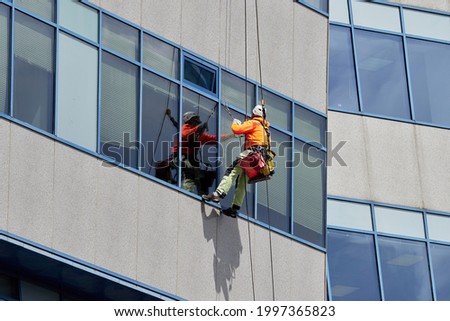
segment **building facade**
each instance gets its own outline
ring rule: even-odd
[[[1,263],[2,296],[7,299],[174,300],[326,300],[325,210],[326,206],[326,136],[328,21],[326,1],[158,1],[90,1],[62,0],[28,1],[16,0],[0,2],[1,64],[1,131],[4,138],[1,147],[0,233],[3,249]],[[219,207],[201,202],[200,191],[212,191],[226,168],[240,151],[241,143],[237,137],[222,141],[234,118],[245,119],[255,104],[263,101],[268,110],[273,148],[277,155],[276,175],[268,182],[250,185],[238,219],[220,216]],[[202,178],[194,188],[187,188],[185,168],[181,168],[181,154],[173,147],[181,138],[182,114],[195,111],[208,126],[208,133],[218,138],[220,144],[205,145],[199,152]],[[230,194],[222,203],[225,207],[231,200]],[[169,159],[172,167],[163,166]]]

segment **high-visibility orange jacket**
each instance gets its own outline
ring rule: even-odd
[[[240,125],[237,123],[233,123],[231,128],[234,134],[239,135],[244,134],[246,138],[245,148],[247,149],[253,146],[265,146],[269,145],[268,137],[262,123],[265,123],[266,127],[270,127],[270,123],[261,117],[254,117],[247,121],[246,121]]]

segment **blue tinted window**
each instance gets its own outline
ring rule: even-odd
[[[324,231],[325,225],[324,221],[325,211],[325,153],[309,145],[299,141],[295,141],[294,174],[294,234],[320,246],[324,246]]]
[[[55,33],[53,28],[37,20],[19,12],[15,13],[15,41],[14,64],[14,117],[48,132],[53,133],[54,82],[54,35]]]
[[[325,137],[326,129],[326,118],[310,111],[295,104],[295,134],[302,138],[306,139],[309,142],[314,142],[319,144],[325,147],[326,141]]]
[[[380,295],[377,270],[375,258],[374,241],[372,235],[359,234],[340,231],[329,230],[327,234],[327,256],[329,267],[330,281],[331,285],[332,299],[336,301],[376,300],[380,300]]]
[[[258,194],[258,219],[286,232],[290,231],[291,192],[291,169],[286,165],[291,161],[292,145],[290,137],[278,131],[271,129],[272,146],[274,151],[277,154],[276,161],[275,175],[268,181],[257,184]]]
[[[355,111],[359,111],[359,106],[356,85],[355,71],[352,46],[351,41],[350,29],[348,28],[335,26],[330,26],[330,41],[329,64],[329,106],[347,110]]]
[[[216,77],[217,71],[203,66],[198,63],[186,58],[184,62],[184,79],[196,85],[213,93],[216,93]]]
[[[309,4],[318,9],[325,12],[328,12],[328,0],[303,0],[304,2]]]
[[[265,102],[265,106],[267,111],[267,117],[271,124],[279,127],[283,129],[291,130],[291,121],[292,109],[291,102],[277,95],[265,90],[263,92],[260,87],[260,98],[264,98]],[[261,104],[261,100],[259,103]]]
[[[446,301],[450,301],[450,274],[448,271],[450,264],[450,246],[431,244],[431,253],[433,268],[434,280],[436,291],[437,300]]]
[[[410,119],[410,109],[409,104],[405,70],[405,61],[403,51],[402,37],[384,34],[359,30],[355,30],[357,57],[361,91],[363,102],[363,112],[386,116],[406,119]]]
[[[24,8],[29,11],[46,19],[54,21],[55,15],[55,0],[16,0],[14,5]]]
[[[430,278],[427,253],[425,243],[383,237],[379,237],[380,254],[385,300],[399,301],[402,300],[432,300],[431,291]]]
[[[101,126],[100,130],[101,148],[102,153],[113,158],[117,161],[131,167],[137,167],[138,114],[138,75],[139,71],[138,67],[104,51],[102,57],[101,103],[101,109],[100,114]]]
[[[178,131],[179,87],[178,85],[167,80],[152,73],[145,71],[143,77],[143,91],[142,96],[143,100],[142,107],[142,142],[144,150],[142,154],[144,159],[141,165],[143,171],[171,183],[176,183],[175,174],[168,165],[167,161],[172,152],[171,147],[174,138]],[[170,113],[168,116],[167,109]]]
[[[413,39],[408,39],[407,42],[409,58],[410,74],[414,106],[415,117],[419,121],[429,122],[445,126],[450,126],[450,83],[449,79],[450,71],[450,46],[448,45]]]
[[[112,49],[118,52],[135,60],[139,60],[139,30],[124,23],[118,20],[107,15],[103,14],[102,17],[102,41],[103,45]]]

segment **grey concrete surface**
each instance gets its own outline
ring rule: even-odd
[[[430,9],[448,12],[450,12],[450,0],[425,0],[427,1],[421,0],[397,0],[395,1],[390,1],[390,2],[420,7]]]
[[[0,137],[2,137],[2,142],[0,145],[0,181],[1,179],[0,188],[0,229],[4,230],[7,229],[7,217],[9,209],[9,176],[10,154],[10,123],[0,118]]]

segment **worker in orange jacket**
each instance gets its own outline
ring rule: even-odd
[[[202,195],[202,198],[208,201],[217,202],[217,203],[226,196],[232,186],[235,179],[238,179],[236,188],[231,207],[221,211],[224,214],[235,218],[243,202],[246,191],[247,177],[244,171],[239,164],[240,160],[246,157],[253,151],[267,149],[269,143],[266,130],[271,125],[265,119],[265,108],[260,105],[256,105],[252,111],[252,118],[242,124],[239,120],[234,119],[231,129],[235,135],[245,135],[245,149],[226,171],[220,183],[215,192],[206,195]]]

